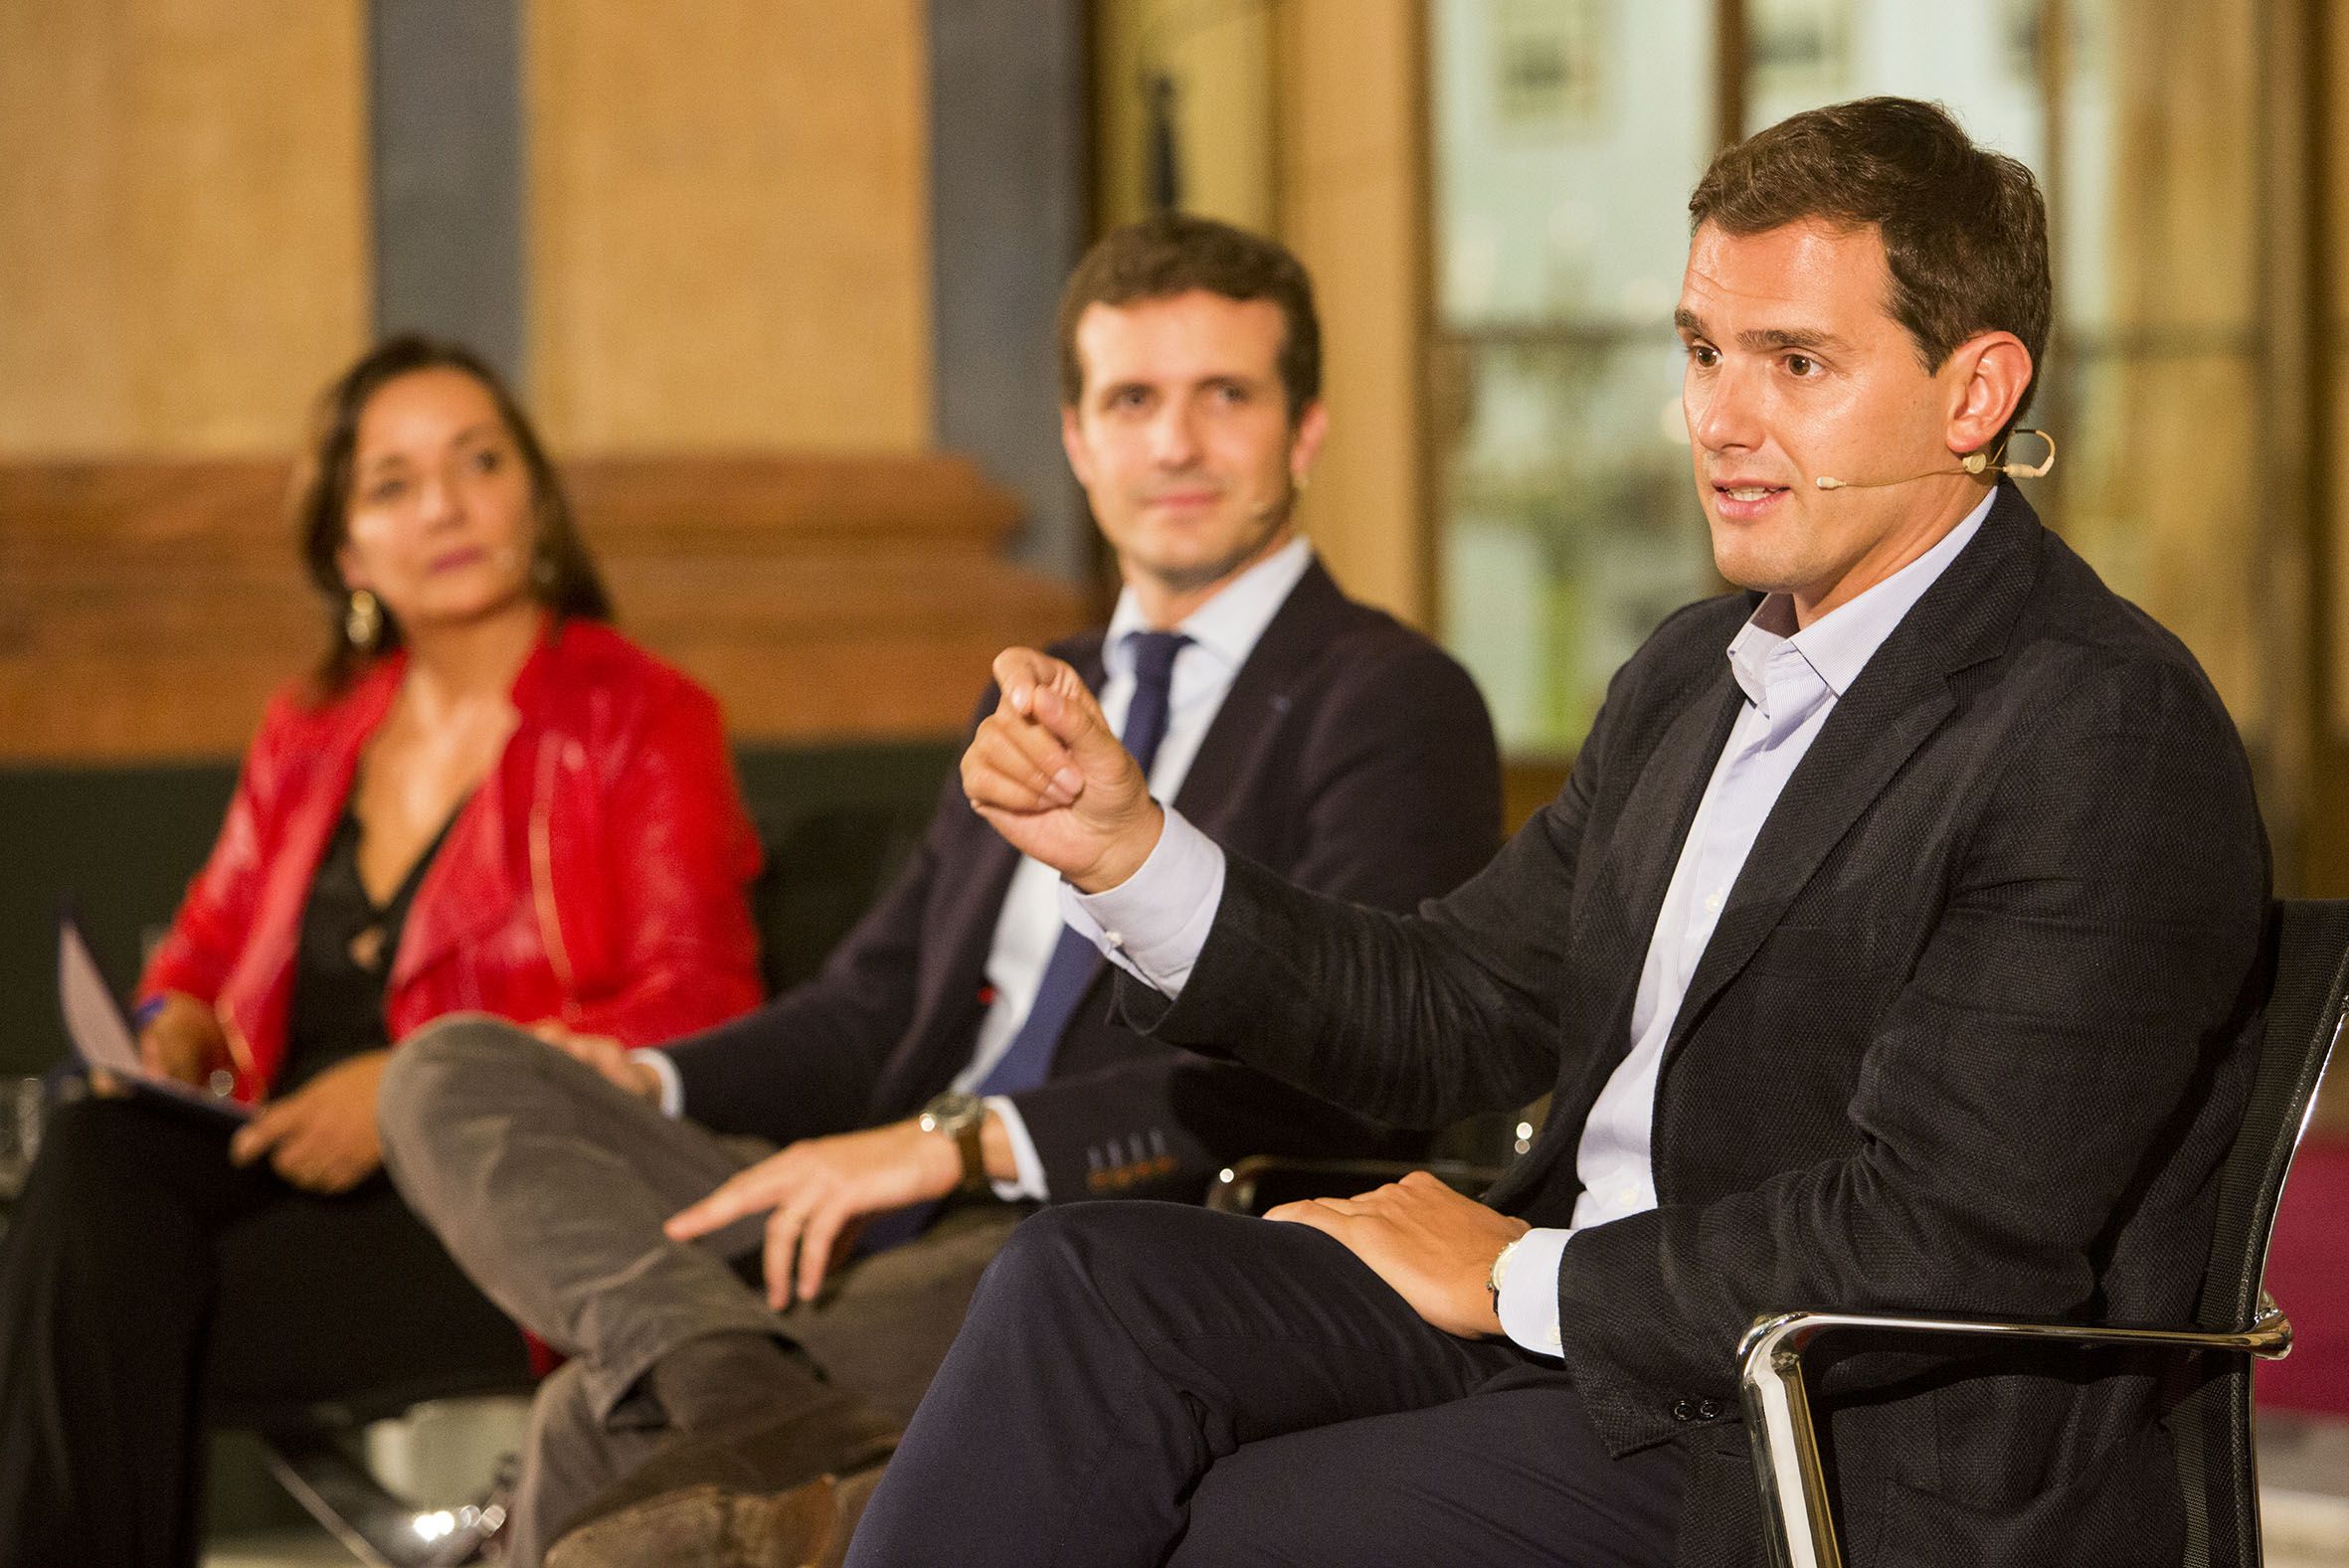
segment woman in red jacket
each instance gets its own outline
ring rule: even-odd
[[[386,1054],[428,1019],[463,1009],[638,1045],[701,1028],[753,1006],[760,993],[746,889],[759,860],[710,696],[604,624],[609,604],[537,439],[492,373],[461,348],[406,337],[373,351],[328,391],[297,505],[308,570],[330,607],[331,651],[318,676],[269,706],[217,844],[143,977],[141,1051],[150,1067],[258,1108],[233,1135],[216,1120],[144,1098],[91,1097],[57,1112],[0,1249],[0,1560],[10,1564],[183,1564],[195,1561],[202,1429],[208,1405],[301,1405],[361,1386],[433,1394],[521,1370],[522,1347],[380,1174],[373,1107]]]

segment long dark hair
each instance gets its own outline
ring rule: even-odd
[[[577,531],[569,501],[534,430],[497,374],[474,352],[460,344],[408,333],[383,341],[323,392],[314,411],[310,439],[293,487],[291,509],[308,577],[324,601],[328,638],[314,681],[321,698],[339,694],[374,657],[401,645],[401,629],[387,611],[372,646],[355,646],[344,629],[349,593],[336,558],[344,544],[359,422],[370,399],[388,383],[411,372],[448,368],[468,376],[486,391],[523,460],[530,483],[534,530],[529,591],[559,618],[612,619],[612,604],[593,560]]]

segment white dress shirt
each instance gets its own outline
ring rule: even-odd
[[[1166,801],[1177,793],[1239,670],[1313,560],[1309,544],[1299,537],[1247,569],[1174,628],[1190,638],[1173,663],[1167,728],[1150,772],[1153,796]],[[1031,1009],[1064,923],[1056,871],[1023,856],[1006,888],[984,971],[994,996],[979,1027],[971,1060],[955,1079],[953,1088],[968,1092],[980,1084],[1012,1042]],[[1122,731],[1135,688],[1134,659],[1127,637],[1150,627],[1130,587],[1120,593],[1103,643],[1104,680],[1096,698],[1112,731]],[[1042,1164],[1016,1106],[1009,1097],[990,1096],[987,1102],[1006,1127],[1018,1178],[994,1184],[1004,1200],[1048,1198]],[[681,1084],[664,1052],[652,1047],[631,1054],[648,1062],[663,1081],[662,1108],[671,1117],[681,1114]]]
[[[1977,532],[1994,499],[1990,495],[1919,559],[1816,621],[1795,631],[1790,599],[1781,593],[1766,598],[1727,647],[1731,671],[1746,699],[1714,770],[1669,884],[1635,993],[1630,1050],[1603,1087],[1585,1121],[1575,1164],[1582,1187],[1569,1228],[1536,1228],[1521,1239],[1504,1276],[1499,1314],[1508,1337],[1526,1349],[1554,1356],[1560,1344],[1556,1282],[1564,1249],[1575,1230],[1644,1212],[1657,1206],[1651,1146],[1658,1075],[1664,1049],[1700,958],[1756,837],[1780,793],[1837,703],[1885,639]],[[1220,898],[1225,873],[1222,851],[1171,809],[1161,841],[1143,867],[1119,887],[1097,895],[1067,894],[1072,919],[1130,971],[1172,997],[1188,978]]]

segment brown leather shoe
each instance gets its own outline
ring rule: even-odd
[[[844,1558],[852,1523],[838,1520],[839,1481],[827,1475],[780,1493],[747,1493],[705,1483],[666,1493],[599,1517],[564,1535],[545,1555],[545,1568],[835,1568]]]

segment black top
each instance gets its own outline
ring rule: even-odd
[[[313,880],[299,928],[285,1060],[271,1093],[279,1099],[341,1061],[390,1044],[384,1007],[385,983],[416,892],[462,808],[461,801],[381,908],[370,897],[357,867],[362,826],[347,804]]]

